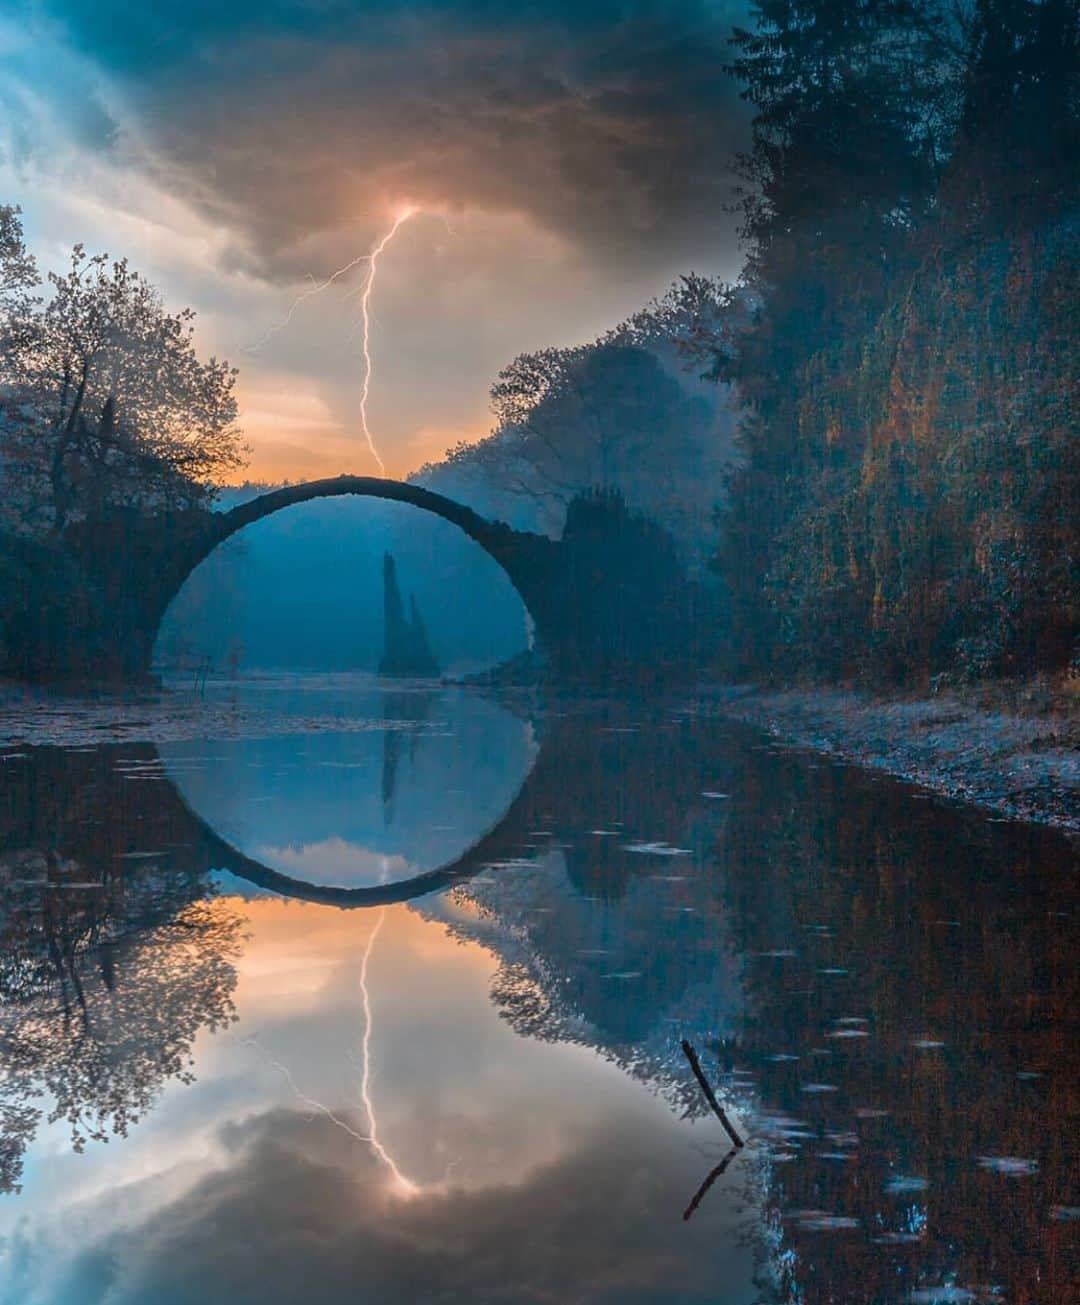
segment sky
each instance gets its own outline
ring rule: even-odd
[[[73,242],[129,259],[163,289],[169,307],[197,310],[199,351],[227,358],[240,369],[238,394],[254,479],[377,472],[358,419],[364,367],[361,304],[365,262],[314,296],[304,293],[373,247],[408,212],[380,260],[371,298],[369,429],[389,474],[400,475],[489,430],[488,389],[499,369],[522,351],[592,339],[691,269],[733,278],[739,269],[729,162],[745,131],[746,111],[722,65],[740,0],[556,0],[552,2],[292,0],[147,5],[126,0],[10,0],[0,11],[0,202],[21,204],[29,243],[45,269],[62,267]]]

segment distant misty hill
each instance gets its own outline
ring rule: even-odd
[[[709,560],[716,550],[716,516],[736,454],[737,409],[730,386],[707,381],[668,332],[685,333],[715,306],[717,290],[711,283],[692,278],[643,313],[592,344],[519,356],[502,372],[491,390],[496,426],[489,438],[451,450],[443,461],[423,467],[412,479],[513,528],[561,537],[571,502],[600,488],[617,493],[630,509],[662,525],[674,544],[677,568],[707,580]],[[222,546],[193,575],[166,618],[158,644],[159,660],[170,663],[207,657],[217,666],[377,670],[384,641],[383,554],[393,555],[404,613],[414,603],[430,647],[431,662],[449,671],[475,669],[504,661],[527,647],[526,618],[520,600],[498,565],[450,524],[405,505],[366,499],[340,498],[314,501],[273,515]],[[251,485],[221,491],[216,506],[229,508],[271,486]]]
[[[252,668],[296,668],[318,670],[377,670],[384,649],[383,558],[387,552],[395,557],[398,583],[407,603],[414,596],[437,664],[450,671],[480,668],[516,655],[527,646],[526,617],[520,599],[499,566],[472,541],[447,522],[406,505],[361,498],[322,499],[278,512],[225,543],[197,568],[166,615],[158,642],[159,662],[189,662],[208,656],[217,668],[233,663]],[[226,509],[265,490],[266,485],[223,490],[217,506]]]
[[[681,320],[688,312],[675,292],[642,314],[643,327],[632,320],[592,344],[522,355],[503,370],[492,389],[492,407],[498,423],[487,438],[455,447],[444,459],[421,469],[413,479],[514,527],[560,537],[571,499],[594,488],[617,491],[630,508],[660,523],[673,536],[690,570],[699,571],[717,549],[717,509],[724,503],[728,475],[739,460],[735,435],[740,412],[733,387],[702,377],[704,362],[687,357],[676,342],[656,339],[654,316],[665,311]],[[684,293],[706,298],[717,293],[711,283],[695,280]]]

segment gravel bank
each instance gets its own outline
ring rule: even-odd
[[[763,728],[783,743],[804,747],[892,775],[949,798],[969,802],[1011,818],[1045,823],[1080,834],[1080,720],[1076,713],[1056,711],[1029,715],[983,708],[950,695],[926,699],[879,699],[839,689],[772,691],[738,686],[718,691],[715,702],[721,713]]]

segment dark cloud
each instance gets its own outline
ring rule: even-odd
[[[433,207],[519,213],[583,246],[594,258],[633,259],[637,265],[668,266],[674,252],[731,247],[728,164],[745,120],[733,83],[722,71],[734,5],[613,2],[367,4],[320,0],[304,2],[132,6],[124,0],[56,0],[51,11],[70,42],[120,85],[160,178],[239,236],[236,255],[262,274],[288,275],[310,266],[313,243],[324,249],[341,231],[368,236],[385,223],[388,203],[408,200]]]
[[[656,1301],[703,1302],[751,1300],[751,1251],[727,1249],[720,1259],[716,1222],[682,1225],[686,1177],[635,1127],[612,1128],[564,1158],[536,1170],[521,1183],[476,1191],[439,1188],[405,1201],[392,1198],[368,1146],[347,1143],[333,1126],[279,1110],[225,1130],[230,1163],[140,1225],[85,1251],[71,1267],[63,1297],[93,1305],[201,1305],[301,1301],[308,1305],[335,1305],[339,1302],[476,1302],[480,1305],[582,1301],[638,1305]],[[738,1168],[728,1171],[732,1184],[740,1181]]]

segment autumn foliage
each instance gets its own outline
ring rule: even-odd
[[[757,111],[754,152],[745,159],[744,232],[750,256],[747,286],[757,305],[751,324],[719,358],[719,373],[737,383],[747,408],[742,435],[748,462],[736,473],[719,567],[731,601],[729,662],[749,669],[920,682],[942,674],[965,677],[1022,673],[1068,666],[1080,626],[1080,453],[1076,433],[1078,255],[1076,15],[1068,5],[981,0],[961,19],[926,5],[771,1],[759,7],[757,30],[737,34],[738,72]]]

